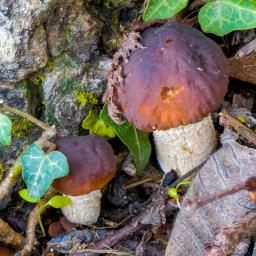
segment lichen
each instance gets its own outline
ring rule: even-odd
[[[93,106],[97,104],[98,104],[98,100],[94,94],[92,92],[88,91],[84,92],[85,91],[79,91],[75,94],[77,95],[77,100],[81,105],[86,106],[84,105],[89,105]]]
[[[67,68],[72,69],[77,69],[79,66],[75,60],[68,55],[66,54],[62,54],[64,55],[59,56],[54,60],[54,64],[58,70],[59,70],[63,69],[63,65],[65,65]]]
[[[80,83],[78,83],[76,79],[72,77],[66,77],[59,82],[58,91],[60,94],[64,96],[69,94],[80,89]]]
[[[23,118],[15,118],[13,119],[12,120],[12,131],[11,129],[12,136],[19,138],[26,136],[28,136],[30,133],[31,129],[33,125],[31,122]]]

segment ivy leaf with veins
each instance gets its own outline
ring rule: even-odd
[[[146,22],[158,19],[166,19],[174,16],[180,11],[186,7],[189,1],[190,0],[148,0],[147,3],[143,16],[143,20]]]
[[[219,36],[225,35],[235,30],[243,30],[252,28],[256,27],[256,0],[216,0],[214,1],[210,1],[202,7],[200,11],[198,16],[201,27],[204,32],[209,33],[213,33]]]
[[[29,198],[30,197],[34,198],[36,202],[44,195],[46,191],[49,187],[54,179],[62,177],[67,175],[69,171],[68,163],[66,157],[62,153],[57,151],[53,151],[47,154],[43,151],[39,145],[34,143],[23,153],[22,153],[20,158],[23,169],[22,175],[25,182],[27,186]]]
[[[10,120],[6,115],[2,114],[0,114],[0,145],[10,145],[11,143],[11,132],[12,124]]]

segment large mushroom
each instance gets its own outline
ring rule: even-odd
[[[55,141],[58,149],[61,152],[67,157],[70,169],[68,176],[57,179],[53,182],[53,186],[59,193],[70,196],[73,203],[61,209],[64,215],[70,222],[85,225],[91,224],[97,221],[100,211],[101,192],[100,189],[104,187],[114,176],[116,168],[115,156],[112,148],[108,142],[104,139],[96,136],[91,136],[83,136],[60,138]]]
[[[105,97],[109,106],[109,114],[113,117],[115,112],[122,112],[128,121],[139,129],[148,132],[153,132],[157,158],[162,169],[167,172],[174,168],[180,176],[196,167],[207,159],[216,146],[216,134],[210,114],[221,104],[228,87],[228,62],[221,49],[216,43],[194,28],[175,22],[170,22],[160,27],[150,28],[144,31],[141,36],[141,46],[137,44],[132,50],[128,59],[121,63],[121,69],[115,68],[110,75],[107,91]]]

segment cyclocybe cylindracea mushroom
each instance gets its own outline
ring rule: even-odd
[[[141,36],[141,41],[136,43],[134,47],[130,47],[130,51],[125,50],[129,37],[122,47],[114,56],[114,63],[108,81],[108,87],[104,98],[108,103],[109,114],[115,120],[118,113],[122,112],[129,122],[141,130],[153,133],[157,157],[160,165],[165,172],[175,169],[181,175],[196,167],[207,159],[216,145],[216,134],[210,114],[221,104],[228,87],[228,62],[219,46],[213,41],[194,28],[175,22],[170,22],[160,27],[146,29]],[[133,32],[133,38],[139,38],[138,33]]]
[[[97,221],[100,211],[101,189],[113,178],[116,168],[116,163],[114,153],[112,147],[105,139],[95,136],[79,136],[75,137],[58,138],[55,142],[59,151],[63,153],[67,158],[70,169],[69,175],[59,179],[57,179],[53,182],[53,186],[59,193],[67,195],[71,197],[73,203],[61,209],[64,215],[70,222],[87,225]]]

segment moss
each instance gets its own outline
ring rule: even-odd
[[[12,136],[19,138],[26,136],[28,136],[33,125],[31,122],[23,118],[14,118],[16,119],[12,119],[12,132],[11,130]]]
[[[86,105],[90,105],[94,106],[94,105],[98,104],[98,100],[95,95],[91,92],[87,91],[87,92],[78,91],[80,92],[77,92],[77,99],[80,104],[84,106]]]
[[[45,79],[45,75],[41,74],[37,74],[39,75],[36,75],[30,78],[30,82],[35,85],[38,86],[42,84],[42,83]]]
[[[64,33],[65,37],[69,44],[70,43],[71,43],[73,36],[73,30],[72,32],[71,28],[65,28]]]

